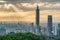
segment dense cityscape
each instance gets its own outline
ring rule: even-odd
[[[40,16],[39,13],[39,6],[37,4],[36,13],[36,23],[32,23],[22,22],[11,22],[13,23],[5,22],[0,22],[0,34],[7,34],[11,32],[17,33],[20,32],[30,32],[38,35],[42,34],[40,35],[45,35],[50,36],[48,35],[52,36],[50,35],[59,36],[60,36],[60,28],[59,30],[60,26],[60,23],[53,23],[52,19],[53,21],[52,16],[53,15],[48,15],[48,19],[47,17],[48,21],[47,22],[49,23],[40,23],[39,16]]]
[[[60,14],[59,16],[60,11],[57,12],[57,10],[60,10],[58,5],[60,5],[59,3],[54,3],[56,2],[52,3],[51,3],[47,1],[46,3],[41,1],[43,3],[38,2],[38,0],[35,0],[35,2],[32,2],[32,0],[30,1],[26,0],[24,1],[18,0],[19,1],[13,0],[14,1],[10,0],[12,1],[7,0],[9,1],[5,0],[7,1],[4,0],[2,1],[0,1],[0,10],[1,12],[0,19],[1,17],[0,22],[0,40],[60,40],[60,21],[59,23],[60,19],[58,17],[60,16]],[[4,14],[5,11],[6,14]],[[42,18],[43,20],[44,21],[41,20]],[[24,2],[26,1],[27,1],[28,2]],[[47,17],[47,21],[46,19]],[[20,1],[22,2],[19,2]],[[33,13],[35,14],[32,14]],[[57,13],[59,14],[56,14]]]

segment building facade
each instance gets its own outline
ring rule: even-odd
[[[58,25],[58,29],[57,36],[60,36],[60,22]]]
[[[54,34],[52,32],[52,15],[48,15],[48,27],[49,35],[50,35]]]

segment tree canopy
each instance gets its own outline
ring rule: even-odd
[[[42,36],[37,35],[30,33],[10,33],[2,36],[1,34],[0,39],[1,40],[44,40],[44,37]]]

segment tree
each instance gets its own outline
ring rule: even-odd
[[[43,36],[39,36],[31,33],[9,33],[9,34],[1,36],[0,37],[1,40],[43,40],[44,39]]]

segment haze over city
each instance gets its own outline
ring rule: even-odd
[[[19,33],[20,32],[20,33],[26,33],[26,32],[29,32],[38,35],[44,38],[42,38],[43,40],[56,40],[59,39],[60,36],[60,0],[0,0],[0,35],[5,35],[5,34],[8,34],[9,35],[10,32],[11,34]],[[32,40],[35,40],[35,39],[32,39],[32,37],[34,38],[35,36],[33,37],[33,35],[31,37]],[[26,39],[24,37],[21,37],[22,39]],[[30,39],[30,35],[28,40]],[[4,39],[4,36],[2,37]],[[26,40],[27,40],[28,37],[27,37]],[[14,37],[13,40],[15,39]],[[8,38],[9,36],[7,36]],[[36,40],[38,40],[38,39],[36,39]],[[41,40],[40,38],[39,40]],[[11,38],[12,39],[12,37]],[[21,34],[22,35],[22,34]],[[13,35],[12,36],[13,36]],[[5,36],[6,37],[6,36]],[[15,37],[15,36],[14,36]],[[36,37],[37,38],[37,37]],[[9,39],[10,39],[10,38]],[[18,39],[17,39],[18,40]],[[19,39],[20,40],[20,39]]]

